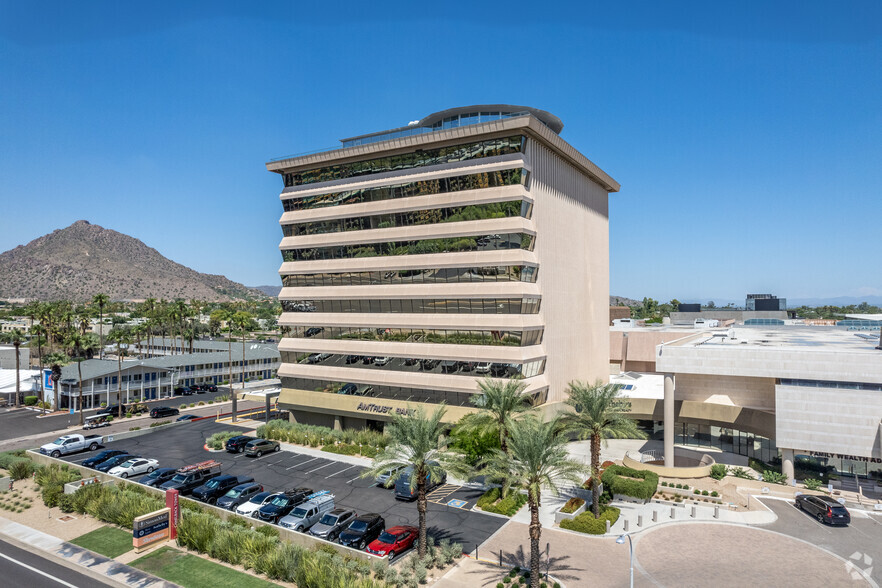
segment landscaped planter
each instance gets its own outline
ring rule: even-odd
[[[645,504],[649,502],[649,499],[643,499],[625,495],[621,494],[613,494],[613,500],[620,502],[626,502],[638,504]]]
[[[590,503],[586,501],[577,509],[571,513],[565,513],[559,508],[555,513],[555,523],[558,524],[563,520],[567,519],[571,520],[586,510],[586,508]]]

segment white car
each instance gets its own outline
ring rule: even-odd
[[[256,494],[248,501],[242,504],[235,509],[236,514],[247,517],[252,517],[255,512],[263,506],[267,504],[277,497],[283,495],[282,493],[265,492],[261,492]]]
[[[391,359],[391,357],[376,357],[373,362],[376,365],[380,366],[384,366],[388,364]]]
[[[492,363],[488,362],[481,362],[483,363],[478,363],[475,369],[475,372],[481,374],[486,374],[490,372]]]
[[[124,478],[152,472],[158,467],[158,461],[154,459],[134,458],[126,461],[121,464],[110,469],[108,474]]]

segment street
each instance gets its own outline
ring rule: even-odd
[[[72,570],[57,563],[48,558],[41,557],[38,552],[23,550],[7,542],[0,540],[0,575],[3,579],[3,585],[9,586],[35,588],[56,588],[63,586],[70,588],[85,588],[98,585],[106,585],[110,586],[114,584],[100,582],[94,578]]]

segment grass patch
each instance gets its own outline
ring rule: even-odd
[[[114,558],[133,549],[133,539],[132,532],[128,532],[114,527],[107,526],[95,530],[80,536],[72,540],[71,543],[90,550],[110,558]]]
[[[275,584],[181,551],[166,546],[136,560],[130,564],[131,566],[187,588],[273,588]]]

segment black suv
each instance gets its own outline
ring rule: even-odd
[[[367,545],[378,537],[385,529],[385,521],[381,515],[376,513],[369,513],[360,516],[352,520],[344,531],[339,536],[339,543],[343,545],[363,550]]]
[[[189,387],[185,387],[179,386],[174,389],[174,394],[177,395],[181,395],[188,396],[193,394],[193,392]]]
[[[253,513],[253,517],[267,522],[276,523],[282,518],[290,513],[295,508],[306,501],[307,497],[313,493],[312,489],[306,488],[299,488],[279,495],[271,501]]]
[[[211,479],[204,484],[196,488],[192,492],[192,497],[197,500],[211,504],[217,503],[217,499],[225,495],[230,489],[241,484],[253,482],[253,477],[247,476],[221,475]]]
[[[162,417],[178,415],[180,411],[176,408],[161,406],[152,408],[150,411],[150,417],[153,418],[162,418]]]
[[[833,525],[848,525],[850,522],[850,514],[846,508],[833,498],[826,496],[820,496],[801,494],[796,497],[795,501],[795,505],[798,509],[802,510],[810,515],[815,516],[818,522]]]
[[[128,454],[127,452],[122,450],[106,450],[82,462],[82,466],[89,468],[93,468],[102,462],[116,456]]]
[[[246,444],[250,441],[254,440],[256,438],[244,435],[240,435],[228,439],[225,445],[226,451],[233,453],[239,453],[243,452]]]
[[[204,390],[208,392],[216,392],[218,391],[218,387],[213,384],[203,385],[203,390]]]
[[[120,405],[109,405],[100,409],[95,414],[100,415],[104,414],[116,416],[119,415]],[[124,415],[128,407],[122,405],[122,411]]]
[[[135,458],[140,456],[124,453],[110,458],[93,467],[96,470],[102,472],[108,472],[112,468],[130,459]]]

